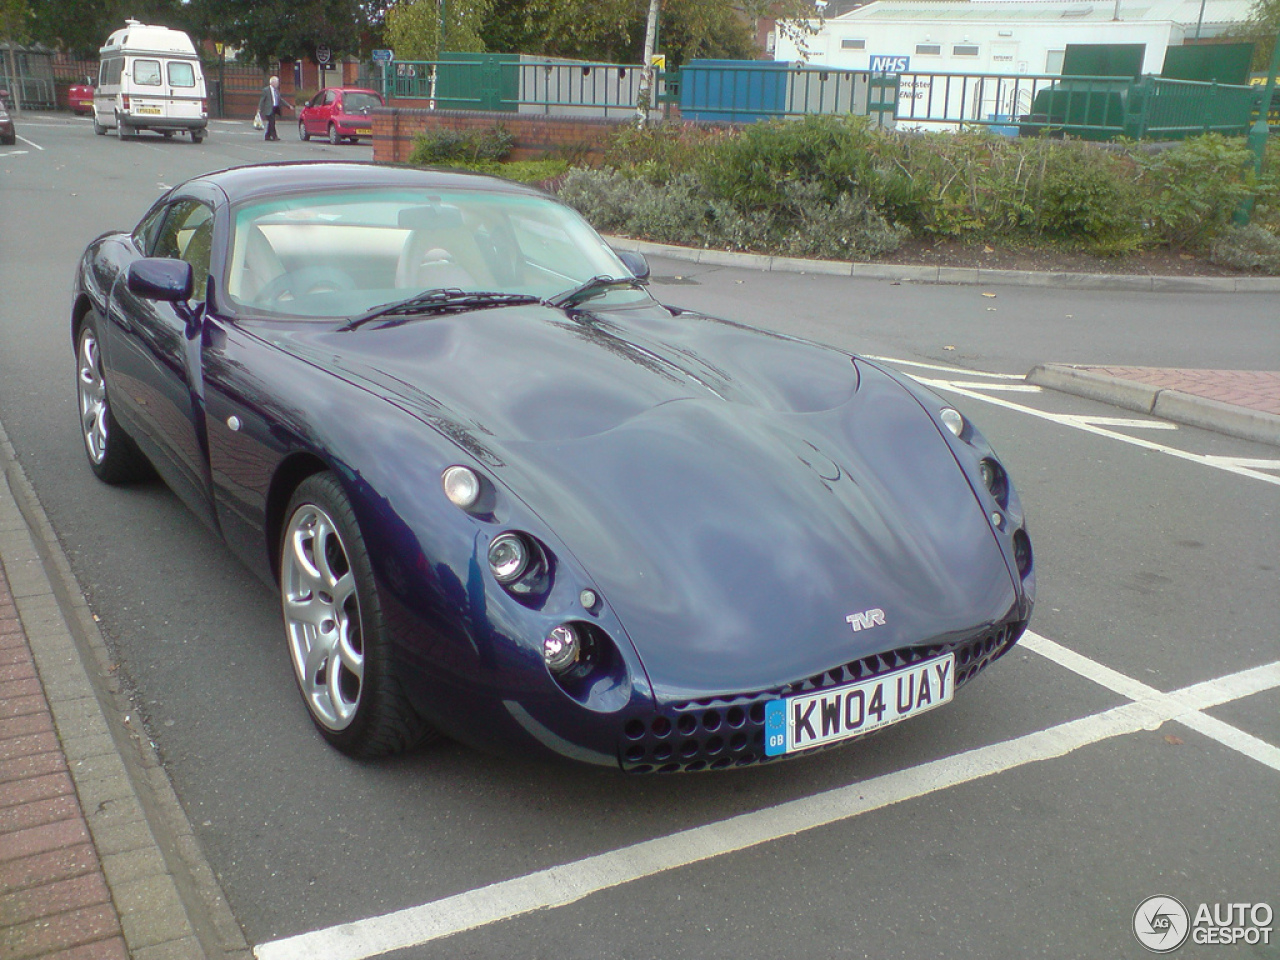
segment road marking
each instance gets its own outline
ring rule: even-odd
[[[965,386],[974,389],[989,391],[1002,392],[1039,393],[1044,389],[1038,385],[1009,383],[990,383],[971,381],[960,381]]]
[[[13,150],[0,153],[0,158],[26,155],[31,151],[23,150]]]
[[[17,134],[17,139],[25,143],[39,151],[43,152],[44,148],[38,144],[23,136]]]
[[[1061,415],[1064,421],[1073,421],[1100,426],[1120,427],[1128,429],[1142,429],[1176,431],[1180,428],[1179,424],[1161,420],[1081,415]]]
[[[950,381],[930,379],[907,373],[906,375],[931,388],[951,392],[1062,425],[1190,462],[1208,466],[1226,472],[1280,486],[1280,476],[1274,476],[1231,462],[1231,458],[1214,457],[1190,452],[1114,431],[1094,424],[1091,418],[1056,414],[1020,404],[965,387]]]
[[[1025,376],[1018,374],[1004,374],[935,364],[867,354],[866,358],[874,361],[892,364],[896,366],[901,365],[933,370],[955,374],[984,378],[1025,382]]]
[[[1011,740],[982,747],[861,782],[632,845],[387,914],[260,944],[253,949],[258,960],[360,960],[423,944],[538,910],[563,906],[620,885],[777,840],[1039,761],[1062,757],[1086,746],[1177,721],[1280,771],[1280,750],[1198,711],[1280,686],[1280,661],[1165,694],[1030,632],[1023,636],[1027,648],[1128,698],[1129,703]]]
[[[1280,459],[1256,459],[1213,456],[1209,456],[1205,459],[1214,463],[1226,464],[1253,469],[1268,470],[1280,470]]]

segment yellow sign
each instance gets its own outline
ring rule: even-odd
[[[655,54],[651,56],[651,66],[656,69],[665,71],[666,63],[666,57],[662,54]]]

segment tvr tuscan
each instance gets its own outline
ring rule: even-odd
[[[766,762],[850,739],[939,706],[1018,640],[1033,609],[1034,562],[1019,500],[1002,463],[970,422],[936,396],[882,365],[832,349],[660,304],[647,293],[644,258],[614,251],[574,212],[544,194],[500,179],[335,162],[245,167],[199,177],[165,192],[131,232],[106,234],[90,244],[77,270],[71,318],[83,439],[92,471],[112,484],[155,470],[229,548],[280,592],[285,644],[310,719],[333,746],[358,756],[397,752],[436,732],[484,747],[554,754],[636,772],[720,768]]]

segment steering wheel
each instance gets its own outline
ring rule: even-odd
[[[353,290],[356,286],[354,280],[344,272],[330,267],[308,267],[282,274],[269,282],[260,290],[256,298],[257,302],[264,304],[278,304],[314,294]]]

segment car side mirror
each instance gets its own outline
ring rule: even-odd
[[[615,251],[624,265],[635,278],[642,283],[647,283],[651,275],[651,270],[645,257],[637,251]]]
[[[146,299],[171,302],[185,302],[191,300],[194,284],[192,265],[183,260],[168,258],[146,258],[134,262],[129,268],[127,278],[128,289],[133,293]]]

